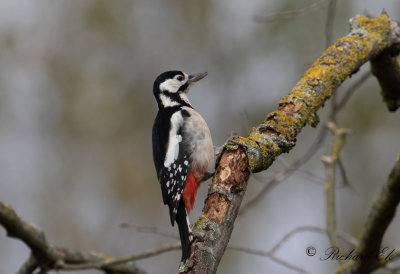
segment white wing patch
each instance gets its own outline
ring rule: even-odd
[[[169,142],[167,150],[166,157],[164,161],[164,167],[168,168],[173,163],[177,160],[179,153],[179,145],[182,140],[182,136],[178,133],[178,131],[181,126],[183,122],[183,118],[181,112],[178,111],[173,114],[171,118],[171,128],[169,134]]]

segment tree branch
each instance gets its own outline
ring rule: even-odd
[[[176,244],[149,251],[124,258],[111,258],[102,253],[92,252],[87,253],[54,246],[48,243],[42,230],[33,224],[25,221],[15,212],[11,206],[5,204],[0,201],[0,223],[5,229],[8,236],[22,240],[31,250],[31,255],[18,271],[17,274],[28,274],[33,273],[37,268],[45,273],[49,270],[76,270],[92,268],[96,268],[110,274],[116,273],[123,274],[144,274],[145,272],[136,267],[132,261],[149,257],[171,250],[180,248],[180,244]],[[87,267],[90,265],[94,267]]]
[[[326,181],[325,185],[326,203],[326,222],[327,232],[330,242],[332,246],[338,246],[338,241],[337,237],[335,233],[336,229],[336,205],[335,201],[336,175],[336,166],[339,160],[339,154],[346,141],[346,135],[350,133],[348,130],[341,128],[337,128],[336,124],[332,121],[328,121],[327,127],[332,131],[331,151],[331,155],[322,155],[320,158],[323,163],[324,163],[326,171]]]
[[[203,209],[203,214],[196,223],[193,232],[194,239],[190,258],[180,268],[179,272],[190,273],[216,273],[217,268],[229,240],[247,185],[247,181],[251,172],[259,172],[268,168],[280,154],[290,151],[295,144],[297,135],[307,123],[315,127],[318,122],[317,111],[331,95],[334,90],[349,76],[358,70],[360,66],[378,54],[384,49],[393,45],[394,41],[388,39],[391,29],[391,23],[387,14],[383,14],[377,18],[369,18],[358,16],[350,20],[351,24],[351,31],[349,35],[338,40],[322,54],[306,73],[290,93],[280,101],[278,110],[269,113],[264,122],[257,127],[252,129],[248,137],[233,137],[226,146],[219,159],[215,174]]]
[[[111,271],[117,273],[133,273],[126,271],[131,271],[126,267],[132,267],[131,263],[136,260],[152,257],[172,250],[176,250],[181,248],[180,242],[173,244],[169,245],[159,248],[149,250],[141,253],[119,258],[106,258],[102,260],[98,260],[93,262],[83,262],[79,264],[59,264],[58,267],[64,270],[76,270],[97,269],[105,270],[107,274]],[[74,263],[78,263],[75,260]]]
[[[305,154],[296,160],[288,167],[284,170],[278,173],[259,191],[258,191],[257,195],[240,208],[239,215],[243,215],[248,210],[252,207],[256,205],[268,192],[280,182],[285,179],[309,160],[311,159],[321,146],[327,135],[328,131],[326,123],[318,135],[315,140],[311,145],[306,151]],[[371,73],[367,71],[352,85],[348,88],[342,98],[338,103],[334,105],[329,115],[329,120],[334,120],[339,111],[344,107],[347,102],[357,89],[370,77]]]
[[[371,71],[377,78],[381,88],[381,93],[384,100],[387,106],[389,111],[395,111],[400,105],[400,59],[398,56],[400,52],[400,28],[396,23],[392,23],[390,39],[398,42],[394,46],[387,48],[384,50],[374,58],[371,59]]]
[[[356,252],[359,256],[360,260],[354,261],[346,267],[338,271],[338,273],[357,274],[369,273],[371,272],[380,266],[384,266],[389,262],[390,258],[383,257],[380,253],[381,252],[380,247],[384,233],[394,217],[396,212],[396,208],[400,201],[400,152],[397,161],[389,176],[387,183],[383,186],[372,204],[370,212],[363,230],[361,240]]]
[[[37,264],[40,264],[42,268],[45,267],[52,267],[59,257],[54,247],[50,246],[47,241],[44,234],[38,227],[31,223],[28,223],[22,220],[10,206],[0,202],[0,223],[6,230],[9,237],[17,238],[23,241],[31,250]],[[29,265],[33,265],[33,263],[29,263]]]
[[[34,270],[38,268],[39,266],[37,261],[35,257],[31,254],[27,261],[26,261],[16,273],[17,274],[30,274],[34,272]]]

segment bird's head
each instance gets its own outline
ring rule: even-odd
[[[154,83],[153,90],[154,95],[157,101],[159,108],[163,108],[183,105],[190,106],[190,103],[187,97],[187,94],[190,88],[194,83],[207,76],[207,72],[197,74],[189,75],[181,71],[175,71],[168,71],[161,74],[157,77]]]

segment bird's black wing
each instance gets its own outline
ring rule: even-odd
[[[189,152],[186,146],[185,137],[183,133],[183,121],[189,114],[184,110],[174,111],[173,115],[179,116],[178,118],[172,121],[178,121],[172,125],[170,119],[166,120],[161,117],[171,117],[171,115],[161,114],[159,113],[156,118],[153,128],[153,156],[158,178],[161,186],[164,204],[168,204],[170,212],[171,224],[174,225],[175,218],[186,182],[191,163]],[[165,155],[164,159],[163,159],[160,155]]]

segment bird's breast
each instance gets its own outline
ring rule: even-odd
[[[198,174],[194,174],[196,178],[200,176],[204,173],[211,168],[214,162],[214,150],[211,135],[208,127],[206,123],[199,113],[194,110],[190,108],[184,108],[190,115],[186,118],[185,125],[183,131],[185,144],[190,151],[191,159],[191,168],[194,173],[200,173]]]

